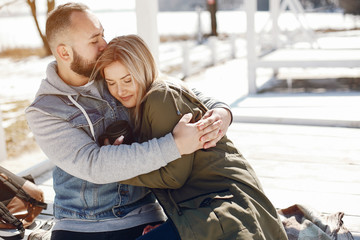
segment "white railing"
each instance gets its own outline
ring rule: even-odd
[[[184,41],[175,46],[168,52],[164,51],[160,51],[160,67],[161,71],[168,73],[172,75],[176,75],[177,77],[184,78],[198,72],[207,67],[215,65],[220,62],[237,57],[237,53],[236,40],[238,40],[234,37],[230,37],[226,40],[218,40],[217,37],[211,37],[201,45],[194,41]]]

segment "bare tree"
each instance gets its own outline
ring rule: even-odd
[[[206,0],[207,2],[207,6],[210,13],[211,23],[211,31],[210,36],[217,36],[217,22],[216,18],[217,6],[217,0]]]
[[[37,17],[36,4],[36,0],[26,0],[28,5],[30,6],[32,14],[33,17],[39,34],[42,40],[46,53],[46,55],[51,55],[51,51],[45,35],[42,32],[39,25]],[[54,9],[55,5],[55,0],[47,0],[47,13],[48,13]]]
[[[344,9],[344,12],[345,14],[360,15],[360,1],[358,0],[339,0],[339,6]]]

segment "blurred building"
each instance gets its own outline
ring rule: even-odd
[[[172,1],[164,0],[159,0],[159,11],[195,11],[196,7],[200,6],[204,9],[206,9],[206,0],[170,0]],[[321,9],[326,10],[333,9],[337,2],[341,1],[344,2],[360,2],[360,0],[299,0],[305,9],[317,9],[321,11]],[[217,0],[218,10],[223,10],[227,11],[236,10],[243,10],[244,6],[244,0]],[[257,0],[257,9],[260,11],[269,11],[269,0]]]
[[[206,9],[206,0],[172,0],[170,1],[166,0],[158,0],[159,6],[159,11],[193,11],[195,10],[197,6],[201,6],[204,9]],[[217,0],[218,8],[218,10],[228,10],[226,11],[234,10],[238,10],[242,8],[244,0]]]

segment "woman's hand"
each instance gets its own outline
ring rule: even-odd
[[[124,136],[122,136],[118,137],[114,142],[113,145],[118,145],[122,144],[124,140]],[[104,145],[110,145],[109,139],[107,138],[105,138],[104,143]]]
[[[204,130],[208,129],[210,131],[205,131],[204,135],[201,136],[201,141],[204,142],[204,149],[207,149],[216,146],[216,144],[226,133],[231,122],[232,117],[228,109],[222,108],[216,108],[211,110],[210,110],[196,123],[199,129],[200,130]]]
[[[174,139],[178,149],[181,155],[185,154],[189,154],[192,153],[197,150],[203,148],[204,142],[200,140],[201,136],[209,132],[213,131],[215,130],[211,127],[205,128],[207,129],[200,130],[196,124],[197,123],[189,123],[192,117],[192,113],[188,113],[183,116],[173,130],[172,134],[173,134]]]

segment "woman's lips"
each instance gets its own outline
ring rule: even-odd
[[[130,100],[132,96],[128,96],[126,97],[120,97],[121,100],[126,102],[126,101]]]

